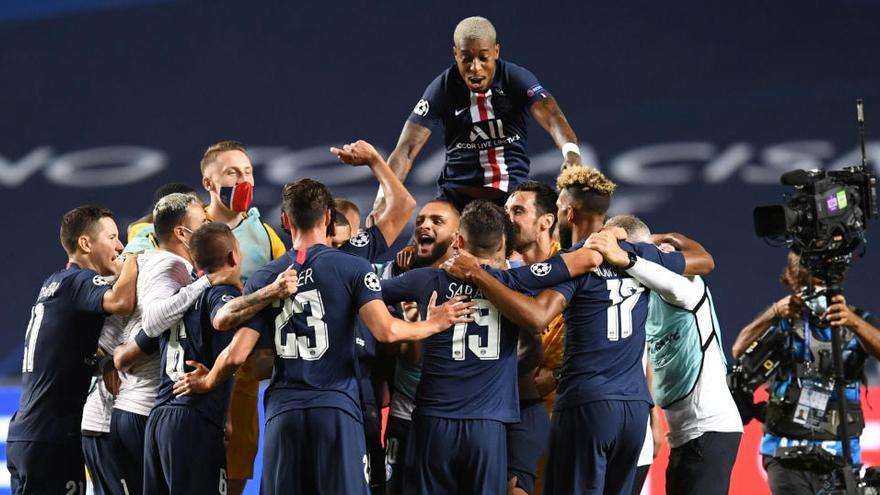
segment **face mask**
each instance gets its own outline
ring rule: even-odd
[[[230,187],[220,187],[219,196],[222,204],[231,210],[237,212],[245,212],[250,208],[253,194],[253,186],[248,182],[242,182]]]

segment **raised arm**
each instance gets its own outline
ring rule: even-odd
[[[578,152],[562,148],[568,143],[577,144],[577,137],[571,128],[553,96],[548,97],[537,101],[531,105],[530,110],[531,114],[536,121],[548,132],[555,143],[564,153],[564,157],[562,168],[564,169],[570,166],[581,165],[581,158]]]
[[[126,316],[130,315],[134,310],[136,306],[136,291],[138,272],[137,255],[128,255],[124,262],[119,276],[113,286],[104,293],[102,301],[103,309],[105,313]]]
[[[373,300],[361,306],[358,313],[364,323],[379,342],[388,343],[404,341],[420,340],[442,331],[458,323],[466,323],[474,320],[470,316],[474,311],[463,302],[467,296],[457,296],[446,301],[443,305],[435,306],[437,296],[436,291],[432,295],[428,307],[428,316],[425,320],[414,322],[409,322],[392,317],[383,301]]]
[[[388,245],[393,244],[397,237],[406,225],[416,208],[415,200],[382,157],[373,146],[362,140],[353,143],[344,145],[342,149],[336,148],[331,148],[331,152],[337,155],[342,162],[352,165],[367,165],[379,182],[385,198],[385,206],[374,223],[382,233]]]
[[[404,182],[410,171],[414,161],[431,134],[431,130],[427,127],[421,125],[408,120],[405,123],[395,148],[388,157],[388,164],[400,182]]]

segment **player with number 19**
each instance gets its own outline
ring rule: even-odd
[[[417,487],[418,493],[504,493],[507,485],[506,424],[519,422],[519,402],[517,390],[517,346],[519,327],[500,315],[498,311],[481,293],[479,289],[436,268],[419,268],[382,283],[386,304],[415,299],[423,312],[431,293],[436,292],[446,299],[462,295],[470,297],[470,304],[478,310],[474,322],[456,325],[423,341],[422,378],[416,394],[413,428],[407,448],[414,468],[415,482],[405,481],[408,485]],[[507,285],[525,290],[551,286],[597,266],[602,257],[589,249],[570,254],[567,258],[555,257],[545,262],[506,271],[499,269],[504,263],[503,241],[505,220],[503,210],[487,201],[473,201],[462,214],[457,245],[493,268],[487,272]]]
[[[604,263],[596,270],[544,291],[534,298],[509,289],[485,272],[462,266],[457,271],[468,270],[472,280],[506,317],[537,332],[563,311],[566,325],[564,362],[552,422],[544,492],[550,494],[591,493],[629,493],[635,472],[637,458],[644,439],[651,400],[641,362],[645,344],[645,324],[648,302],[645,288],[623,270]],[[561,236],[579,240],[570,250],[579,250],[593,231],[596,218],[604,219],[615,186],[598,171],[584,167],[570,167],[556,181],[561,193],[557,201]],[[639,257],[658,263],[677,273],[705,274],[715,265],[700,244],[687,240],[680,253],[663,253],[651,244],[634,244],[618,241],[632,261]],[[616,238],[625,238],[625,231]]]
[[[129,315],[134,308],[137,273],[136,255],[129,256],[120,270],[114,261],[123,249],[111,211],[95,206],[82,206],[65,213],[60,232],[61,242],[69,258],[68,267],[52,274],[44,282],[37,297],[26,332],[22,373],[22,393],[19,408],[9,423],[6,452],[13,494],[65,493],[83,495],[85,488],[84,460],[80,440],[82,413],[94,367],[93,362],[106,314]],[[119,273],[119,277],[112,289],[103,277]]]
[[[297,294],[264,310],[237,331],[225,357],[218,358],[210,371],[200,369],[182,376],[175,387],[176,393],[201,393],[213,389],[226,377],[241,357],[249,354],[261,336],[274,343],[275,359],[273,376],[265,395],[266,419],[262,488],[263,493],[368,493],[366,453],[359,400],[355,340],[355,317],[359,316],[379,341],[388,342],[424,338],[459,322],[469,321],[470,310],[455,300],[438,308],[426,322],[410,323],[394,319],[383,302],[378,278],[367,261],[330,247],[326,229],[332,220],[333,200],[326,186],[309,178],[286,185],[282,193],[282,220],[293,233],[293,249],[283,258],[273,261],[251,276],[244,291],[247,295],[267,285],[292,264],[298,273]]]

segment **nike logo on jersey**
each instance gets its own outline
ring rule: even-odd
[[[458,116],[469,109],[469,107],[467,107],[457,110],[454,111],[456,117]]]

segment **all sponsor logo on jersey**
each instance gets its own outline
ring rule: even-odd
[[[429,102],[425,99],[420,99],[415,106],[412,113],[422,116],[426,116],[429,110]]]
[[[466,140],[463,135],[461,140],[455,144],[456,149],[481,150],[504,146],[508,145],[521,139],[519,134],[508,136],[505,131],[503,123],[501,119],[495,119],[491,120],[474,122]]]
[[[552,265],[548,263],[535,263],[530,266],[530,271],[536,276],[541,277],[545,276],[550,273],[552,269]]]
[[[370,272],[365,275],[364,280],[365,286],[369,289],[375,292],[381,291],[381,285],[379,277],[373,272]]]
[[[356,247],[364,247],[368,245],[370,241],[369,235],[366,233],[360,233],[353,237],[349,240],[350,244]]]

